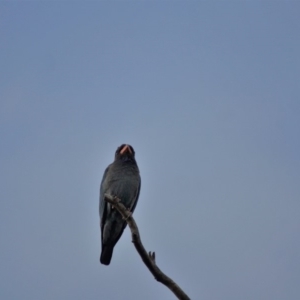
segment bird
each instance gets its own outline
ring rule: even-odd
[[[138,166],[135,159],[135,152],[132,146],[128,144],[123,144],[116,149],[114,161],[106,168],[100,186],[99,209],[101,233],[101,248],[100,263],[106,265],[110,264],[114,248],[121,236],[127,224],[118,211],[109,203],[105,201],[105,194],[109,194],[120,199],[123,205],[132,213],[136,207],[140,193],[141,179]]]

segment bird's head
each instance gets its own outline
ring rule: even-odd
[[[117,148],[115,155],[115,160],[129,161],[132,160],[134,161],[135,159],[135,152],[132,146],[127,144],[123,144]]]

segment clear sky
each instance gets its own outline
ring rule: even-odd
[[[112,162],[116,148],[124,142],[134,147],[142,179],[141,195],[134,216],[139,226],[143,242],[148,251],[155,251],[159,267],[175,280],[192,299],[265,300],[300,300],[300,158],[300,5],[298,1],[175,2],[171,1],[116,2],[2,1],[0,5],[0,202],[0,299],[56,300],[175,299],[171,292],[153,279],[136,252],[127,228],[115,249],[111,265],[107,267],[99,264],[100,236],[98,209],[99,185],[106,166]]]

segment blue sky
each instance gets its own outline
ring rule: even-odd
[[[0,222],[0,299],[147,299],[174,299],[173,295],[163,286],[155,281],[141,261],[133,246],[128,228],[115,248],[111,265],[106,267],[99,264],[100,240],[98,208],[99,186],[105,168],[113,159],[116,148],[124,142],[134,147],[142,179],[141,195],[134,215],[147,251],[156,251],[158,266],[177,282],[192,299],[273,299],[299,299],[300,257],[300,172],[300,117],[300,40],[299,1],[171,2],[167,1],[71,2],[0,2],[0,131],[1,199]]]

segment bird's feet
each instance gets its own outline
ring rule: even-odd
[[[111,195],[112,200],[117,203],[121,202],[120,198],[119,198],[115,195]],[[111,209],[114,210],[115,208],[112,203],[111,205]]]
[[[116,197],[118,196],[113,196],[113,200],[116,202],[121,202],[120,198]]]

